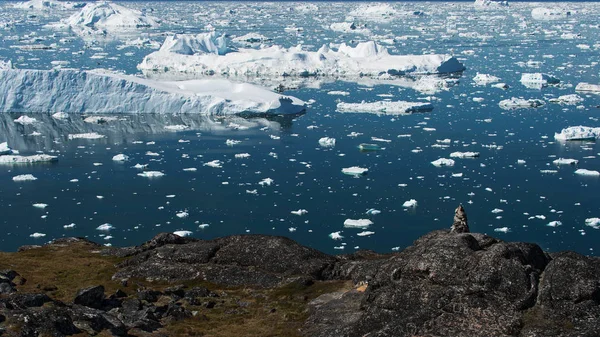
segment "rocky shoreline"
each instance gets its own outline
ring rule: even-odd
[[[483,234],[469,233],[465,217],[457,210],[452,231],[434,231],[416,240],[413,245],[398,253],[384,254],[362,251],[347,255],[333,256],[300,245],[289,238],[258,235],[231,236],[212,240],[200,240],[164,233],[137,247],[107,248],[81,238],[60,239],[42,247],[23,247],[18,253],[2,253],[0,263],[0,296],[0,336],[66,336],[70,335],[131,336],[323,336],[600,336],[600,259],[571,252],[547,253],[535,244],[502,241]]]

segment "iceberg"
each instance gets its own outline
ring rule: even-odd
[[[473,80],[477,85],[485,85],[495,83],[500,81],[501,79],[498,77],[492,75],[486,74],[477,73]]]
[[[452,158],[474,158],[479,157],[480,153],[478,152],[454,152],[449,155]]]
[[[37,178],[31,174],[25,174],[23,175],[18,175],[12,178],[14,182],[31,181],[37,180]]]
[[[574,159],[560,158],[553,161],[553,164],[558,165],[576,165],[578,164],[578,160]]]
[[[499,8],[508,7],[509,5],[508,1],[488,0],[475,0],[474,4],[475,8],[481,9],[482,8]]]
[[[582,83],[578,83],[575,89],[576,91],[585,92],[600,92],[600,85],[581,82]],[[1,68],[1,63],[0,65],[0,70]]]
[[[193,232],[184,230],[180,231],[174,231],[173,234],[174,234],[181,237],[185,237],[189,236],[193,234]]]
[[[9,147],[7,142],[2,142],[4,143],[0,143],[0,156],[3,155],[12,154],[12,149]]]
[[[86,5],[85,3],[71,2],[67,1],[45,0],[30,0],[32,1],[21,2],[14,4],[13,8],[17,9],[34,10],[48,10],[52,9],[65,10],[69,10],[82,7]]]
[[[0,164],[26,164],[44,162],[54,162],[58,160],[58,157],[44,154],[38,154],[36,155],[27,156],[15,155],[4,155],[0,156]]]
[[[428,112],[433,110],[433,105],[430,103],[398,101],[385,101],[367,102],[363,101],[360,103],[347,103],[341,102],[337,104],[336,111],[341,112],[364,113],[369,113],[391,115],[404,115],[416,112]]]
[[[544,101],[537,99],[531,99],[525,100],[527,99],[517,98],[513,97],[513,98],[503,100],[499,102],[499,107],[505,110],[519,109],[524,108],[536,108],[544,105]]]
[[[355,166],[351,167],[342,169],[342,173],[349,175],[358,176],[366,174],[368,171],[368,169]]]
[[[448,166],[454,166],[455,162],[454,160],[450,159],[442,158],[440,158],[430,163],[437,167]]]
[[[327,137],[322,137],[324,138],[320,138],[318,142],[320,146],[325,147],[334,147],[336,143],[336,139],[335,138]]]
[[[163,172],[157,171],[145,171],[141,173],[136,174],[139,176],[149,178],[154,178],[161,177],[165,175]]]
[[[390,55],[386,48],[371,41],[359,43],[355,48],[343,43],[336,47],[332,45],[324,45],[316,51],[305,51],[301,45],[295,47],[285,48],[281,46],[262,47],[259,49],[243,48],[236,50],[228,50],[222,37],[213,32],[195,35],[180,34],[168,37],[160,50],[146,56],[137,67],[148,77],[167,77],[174,78],[183,77],[218,76],[250,78],[254,77],[273,78],[295,77],[299,78],[316,77],[326,77],[342,79],[363,77],[392,79],[409,74],[443,74],[461,72],[466,68],[453,56],[443,54],[421,55]]]
[[[559,141],[576,141],[595,140],[600,138],[600,127],[595,128],[583,126],[572,126],[561,130],[561,133],[555,133],[554,138]]]
[[[118,154],[114,156],[113,156],[112,160],[114,161],[121,162],[128,161],[130,157],[124,154]]]
[[[417,205],[418,204],[416,200],[415,199],[411,199],[409,200],[404,202],[402,206],[402,207],[409,208],[415,208]]]
[[[584,169],[577,169],[575,172],[575,174],[586,176],[592,176],[596,177],[600,176],[600,172],[599,171]]]
[[[221,115],[229,114],[252,115],[277,114],[299,114],[305,112],[305,103],[297,98],[282,95],[254,85],[242,83],[236,83],[223,79],[212,79],[181,81],[157,81],[126,75],[98,71],[56,70],[1,70],[0,75],[0,112],[48,112],[59,111],[69,113],[195,113]]]
[[[587,218],[585,221],[585,225],[588,226],[589,226],[595,229],[600,229],[600,218],[594,217],[596,218]]]
[[[576,94],[571,94],[567,95],[563,95],[557,98],[553,98],[549,100],[551,103],[555,103],[567,105],[575,105],[584,101],[584,99],[580,96]]]
[[[328,27],[333,31],[335,31],[345,33],[353,33],[369,35],[371,32],[370,30],[366,28],[366,25],[358,25],[352,22],[342,22],[338,23],[333,23]]]
[[[365,229],[374,223],[371,220],[367,219],[356,219],[358,220],[350,219],[346,219],[344,223],[344,227],[347,228],[356,228]]]
[[[560,83],[560,80],[552,76],[547,74],[537,73],[523,73],[520,82],[525,86],[529,88],[535,89],[539,89],[547,86],[552,84],[556,84]]]
[[[158,27],[161,21],[160,19],[147,15],[142,12],[124,7],[111,2],[102,1],[98,2],[89,3],[79,11],[61,22],[69,27],[85,27],[95,29],[117,30],[125,28],[139,28]]]

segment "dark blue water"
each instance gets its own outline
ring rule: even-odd
[[[305,115],[288,119],[211,118],[193,115],[133,116],[99,125],[86,123],[74,115],[70,121],[56,121],[47,115],[27,114],[40,122],[32,127],[13,123],[20,115],[2,114],[0,139],[26,155],[39,151],[59,156],[57,164],[0,166],[1,250],[14,250],[24,244],[40,244],[61,236],[84,236],[99,242],[118,246],[139,244],[160,232],[192,231],[194,237],[206,239],[230,234],[253,233],[284,235],[329,253],[351,252],[357,247],[387,252],[396,247],[404,248],[427,231],[450,227],[455,206],[465,204],[472,231],[488,233],[503,239],[535,242],[550,250],[571,250],[595,255],[600,232],[584,224],[587,218],[600,217],[599,179],[574,175],[575,168],[600,170],[600,151],[596,143],[555,143],[553,134],[571,125],[599,126],[600,96],[580,94],[585,100],[578,107],[548,103],[537,109],[502,110],[497,102],[512,97],[547,99],[573,93],[578,82],[598,83],[597,10],[593,4],[569,4],[579,11],[568,20],[544,22],[531,20],[529,4],[517,4],[508,11],[475,11],[469,3],[396,3],[400,9],[418,9],[430,14],[425,17],[403,17],[391,22],[368,22],[377,38],[414,35],[418,38],[399,39],[390,46],[392,53],[454,53],[468,66],[456,86],[429,94],[405,87],[341,82],[321,84],[319,88],[302,88],[285,92],[307,101],[314,100]],[[220,30],[237,36],[254,30],[272,38],[276,44],[291,46],[300,43],[318,48],[322,43],[369,39],[360,35],[341,35],[326,29],[330,22],[342,22],[349,10],[342,4],[317,4],[328,9],[315,14],[293,12],[294,4],[243,4],[235,14],[223,14],[234,4],[152,3],[156,15],[172,20],[157,31],[144,31],[159,42],[167,31],[200,32],[209,21]],[[137,74],[135,67],[151,48],[116,49],[128,38],[89,42],[69,32],[55,32],[41,27],[65,15],[54,12],[27,19],[26,13],[11,10],[10,18],[22,21],[0,32],[5,39],[0,45],[0,59],[11,59],[18,68],[50,69],[52,60],[68,60],[73,68],[104,67]],[[351,102],[385,100],[432,101],[433,112],[404,116],[388,116],[336,112],[336,100]],[[66,36],[73,38],[54,51],[24,51],[10,46],[24,44],[18,39],[33,32],[50,43]],[[562,81],[560,86],[528,90],[518,81],[524,72],[552,73]],[[430,162],[456,151],[480,151],[480,158],[456,160],[455,167],[434,167]],[[504,90],[471,83],[477,72],[498,76],[512,88]],[[375,223],[366,230],[342,227],[347,219],[369,218]],[[68,140],[68,134],[94,131],[108,136],[99,140]],[[152,179],[138,176],[134,164],[148,164],[148,170],[161,171],[165,176]],[[391,141],[377,143],[385,149],[374,152],[359,152],[358,144],[374,142],[371,136]],[[368,174],[357,178],[340,173],[343,167],[368,167]],[[551,161],[560,157],[579,159],[578,167],[556,167]],[[300,35],[286,33],[281,29],[294,20],[306,30]],[[337,138],[335,148],[322,148],[317,141],[324,136]],[[168,132],[163,126],[183,124],[191,126],[187,132]],[[32,173],[38,180],[14,183],[12,176]],[[131,157],[126,163],[114,162],[112,157],[121,152]],[[419,203],[416,208],[405,209],[402,204],[413,198]],[[214,160],[223,161],[222,169],[203,165]],[[530,60],[544,62],[537,69],[523,64]],[[103,60],[88,58],[99,51],[108,54]],[[114,229],[102,232],[95,228],[108,222]],[[328,234],[341,231],[342,241],[331,240]],[[326,94],[339,90],[351,93],[348,97]],[[271,187],[259,184],[265,177],[275,180]],[[564,33],[581,34],[577,39],[562,39]],[[272,20],[263,20],[256,12],[272,14]],[[303,208],[309,212],[301,216],[289,213]],[[230,123],[248,125],[246,130],[235,129]],[[365,230],[376,232],[369,237],[356,235]],[[226,146],[227,139],[242,141],[238,145]],[[552,221],[562,221],[562,227],[546,226]],[[365,214],[372,207],[382,212],[376,215]],[[45,209],[33,208],[34,203],[49,204]],[[183,210],[190,214],[184,219],[175,215]],[[250,153],[250,158],[234,158],[239,153]],[[35,232],[47,234],[40,238],[29,237]],[[205,10],[209,17],[191,15]],[[493,231],[507,226],[508,233]],[[353,132],[363,133],[357,137],[347,136]],[[557,170],[552,175],[539,170]],[[145,3],[126,6],[147,7]],[[476,32],[480,37],[462,34]],[[29,136],[35,130],[42,135]]]

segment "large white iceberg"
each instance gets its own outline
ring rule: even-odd
[[[576,91],[591,92],[600,92],[600,85],[581,82],[582,83],[578,83],[575,89]],[[0,64],[0,68],[1,70],[1,66]]]
[[[326,77],[343,79],[364,77],[389,79],[409,74],[436,74],[460,72],[466,68],[457,59],[449,55],[432,54],[428,55],[390,55],[386,48],[372,41],[359,43],[355,48],[344,44],[335,47],[324,45],[316,51],[304,51],[301,45],[289,48],[278,46],[264,47],[259,49],[241,48],[236,51],[228,50],[223,38],[212,32],[195,35],[177,35],[167,38],[161,49],[146,56],[138,66],[147,76],[169,74],[173,77],[206,76],[215,75],[233,77]]]
[[[80,12],[74,14],[61,22],[64,24],[73,27],[86,27],[96,29],[107,29],[138,28],[155,27],[159,26],[161,20],[152,16],[146,15],[145,13],[109,2],[102,1],[90,3],[83,7]]]
[[[57,70],[0,70],[0,112],[53,112],[58,111],[70,113],[198,113],[215,115],[236,114],[250,115],[263,114],[295,114],[304,111],[306,103],[293,97],[281,95],[251,84],[236,83],[222,79],[212,79],[181,81],[157,81],[119,74],[95,71]]]
[[[556,84],[560,83],[560,80],[551,75],[539,73],[523,73],[520,82],[525,86],[529,88],[536,89],[540,89],[549,85],[550,84]]]
[[[371,113],[393,115],[398,115],[409,114],[415,112],[427,112],[433,110],[433,105],[429,103],[421,102],[390,101],[363,102],[359,103],[347,103],[341,102],[337,104],[336,112]]]
[[[578,126],[572,126],[562,130],[560,133],[555,133],[554,138],[560,141],[574,141],[591,140],[595,140],[600,137],[600,127],[592,128],[594,127]]]
[[[544,101],[537,99],[525,99],[513,97],[512,98],[503,100],[499,102],[499,107],[505,110],[517,109],[526,108],[536,108],[544,105]]]

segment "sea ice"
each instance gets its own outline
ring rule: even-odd
[[[551,8],[537,7],[532,9],[531,14],[532,18],[538,20],[555,20],[566,19],[571,15],[571,11],[559,7]]]
[[[300,216],[304,215],[308,213],[308,211],[304,209],[300,209],[296,211],[291,211],[291,214],[294,214]]]
[[[193,232],[184,230],[180,231],[175,231],[172,233],[181,237],[184,237],[189,236],[193,234]]]
[[[508,1],[504,0],[505,1],[499,0],[475,0],[474,4],[475,8],[481,9],[494,8],[505,8],[509,6],[509,5]]]
[[[585,221],[585,225],[588,226],[589,226],[595,229],[600,229],[600,218],[596,218],[587,218]]]
[[[353,33],[369,35],[371,34],[371,31],[364,25],[357,24],[353,22],[341,22],[339,23],[334,23],[330,24],[329,28],[333,31],[345,33]]]
[[[525,100],[527,99],[517,98],[513,97],[513,98],[503,100],[499,102],[499,107],[505,110],[517,109],[526,108],[536,108],[544,105],[544,101],[537,99],[533,99]]]
[[[32,181],[37,180],[37,178],[31,174],[22,174],[24,175],[19,175],[12,177],[13,181],[17,182],[26,181]]]
[[[114,228],[115,227],[108,223],[106,223],[104,224],[99,226],[95,229],[102,231],[108,231],[114,229]]]
[[[36,232],[32,234],[31,233],[30,237],[37,238],[45,237],[47,235],[44,233],[40,233]]]
[[[331,147],[335,146],[336,142],[336,138],[324,137],[319,139],[319,145],[323,147]]]
[[[555,160],[552,162],[556,165],[577,165],[578,161],[579,160],[574,159],[560,158]]]
[[[411,199],[409,200],[404,202],[402,206],[403,207],[408,208],[412,208],[416,207],[418,203],[417,202],[415,199]]]
[[[346,219],[344,222],[344,227],[347,228],[356,228],[365,229],[374,223],[371,220],[367,219]]]
[[[129,160],[129,156],[128,156],[124,154],[118,154],[114,156],[113,156],[112,160],[120,162],[127,161]]]
[[[165,175],[163,172],[157,171],[145,171],[137,174],[138,176],[150,178],[161,177]]]
[[[587,83],[581,82],[583,83],[578,83],[575,89],[576,91],[585,92],[600,92],[600,85]]]
[[[599,171],[584,169],[577,169],[575,172],[575,174],[586,176],[593,176],[595,177],[600,176],[600,172]]]
[[[455,162],[454,160],[450,159],[442,158],[440,158],[430,163],[434,165],[435,166],[439,167],[446,166],[454,166]]]
[[[368,171],[368,169],[355,166],[351,167],[342,169],[342,173],[349,175],[357,176],[366,174]]]
[[[0,156],[0,164],[14,164],[29,163],[50,162],[54,162],[58,160],[57,156],[52,156],[44,154],[39,154],[35,155],[28,156],[14,155],[4,155]]]
[[[168,113],[237,114],[297,114],[303,112],[306,107],[304,102],[296,98],[282,95],[257,86],[245,83],[236,83],[223,79],[212,79],[181,81],[155,81],[134,76],[111,73],[107,71],[82,71],[66,69],[62,70],[10,70],[0,71],[0,93],[4,98],[0,103],[0,112],[61,111],[72,113]]]
[[[44,0],[30,0],[32,1],[20,2],[13,5],[13,8],[17,9],[34,10],[48,10],[52,9],[65,10],[69,10],[85,6],[85,3],[72,2],[68,1]]]
[[[337,232],[330,233],[329,236],[331,239],[336,240],[340,240],[344,238],[344,236],[340,235],[341,231],[337,231]]]
[[[365,236],[369,236],[375,234],[375,232],[369,231],[362,231],[364,232],[357,233],[357,236],[363,237]]]
[[[591,127],[583,126],[572,126],[561,130],[561,133],[555,133],[554,138],[560,141],[574,141],[591,140],[595,140],[600,137],[600,127],[595,128]]]
[[[107,136],[93,132],[91,133],[71,134],[68,135],[68,139],[72,140],[73,139],[90,139],[92,140],[105,138]]]
[[[341,102],[337,104],[336,111],[341,112],[366,113],[370,113],[392,115],[399,115],[408,114],[416,112],[428,112],[434,109],[432,103],[398,101],[385,101],[367,102],[363,101],[360,103],[347,103]]]
[[[478,152],[452,152],[449,156],[452,158],[475,158],[480,156],[480,153]]]

